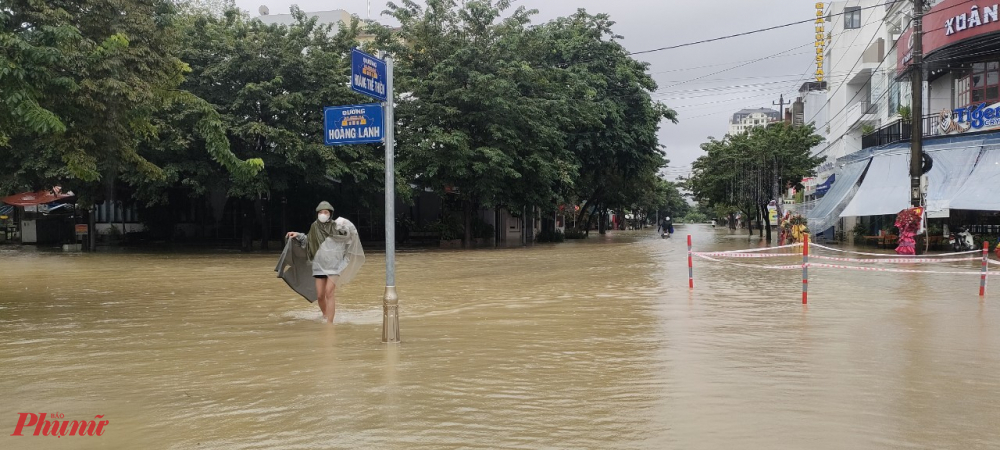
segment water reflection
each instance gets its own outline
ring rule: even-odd
[[[72,255],[0,249],[0,416],[11,430],[20,411],[61,412],[68,418],[105,414],[111,421],[106,435],[89,441],[0,435],[2,448],[531,448],[988,448],[998,446],[998,310],[990,301],[977,298],[978,278],[812,271],[809,306],[800,305],[800,271],[772,272],[695,261],[696,289],[688,291],[683,227],[674,239],[659,239],[654,232],[620,232],[606,238],[531,248],[475,252],[403,252],[398,262],[403,344],[381,345],[382,263],[375,254],[362,275],[339,293],[336,325],[321,324],[318,308],[296,297],[272,272],[275,255],[130,253]],[[707,227],[691,227],[699,250],[746,248],[747,238]]]

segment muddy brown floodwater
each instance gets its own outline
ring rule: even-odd
[[[277,255],[162,253],[66,254],[7,247],[0,250],[0,448],[259,449],[381,448],[394,449],[483,448],[706,449],[999,448],[1000,438],[1000,284],[980,300],[977,277],[813,270],[809,307],[800,304],[800,271],[775,272],[695,261],[696,290],[687,290],[684,233],[693,232],[698,250],[746,248],[747,240],[707,226],[679,227],[674,239],[659,239],[653,231],[619,232],[585,241],[510,250],[403,252],[397,256],[402,345],[387,347],[380,342],[384,259],[373,253],[356,282],[339,291],[336,324],[321,324],[319,309],[299,298],[272,272]],[[99,414],[109,421],[102,436],[62,437],[11,436],[21,412],[63,414],[66,420],[91,420]],[[976,262],[949,265],[974,271]]]

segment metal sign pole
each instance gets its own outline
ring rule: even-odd
[[[383,300],[383,320],[382,343],[399,343],[398,298],[395,287],[395,238],[394,205],[395,201],[394,184],[394,109],[393,78],[394,62],[392,56],[386,55],[386,98],[384,111],[385,143],[385,198],[386,284]]]

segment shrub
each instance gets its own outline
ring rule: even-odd
[[[472,234],[473,238],[478,238],[488,240],[494,237],[495,230],[493,226],[485,221],[478,217],[475,217],[472,223]]]
[[[567,228],[564,234],[564,239],[584,239],[587,237],[584,231],[573,228]]]
[[[427,227],[431,230],[440,233],[440,240],[451,240],[462,239],[464,232],[462,225],[452,220],[441,221],[439,220]]]
[[[536,238],[537,242],[563,242],[565,239],[564,233],[558,229],[556,230],[544,230],[540,232]]]

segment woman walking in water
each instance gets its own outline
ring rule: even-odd
[[[332,323],[336,312],[335,290],[338,285],[343,285],[351,281],[364,263],[365,259],[356,228],[349,220],[339,217],[335,220],[331,220],[334,209],[331,204],[323,200],[316,208],[317,220],[313,222],[308,233],[287,232],[287,242],[277,267],[278,277],[283,279],[297,292],[311,302],[316,301],[327,323]]]

